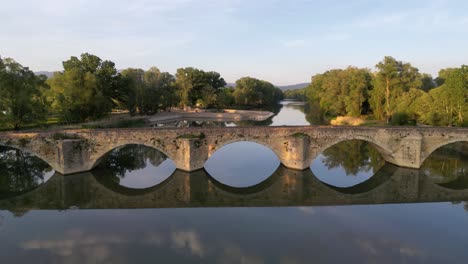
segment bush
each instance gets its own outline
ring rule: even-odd
[[[409,119],[410,121],[409,115],[406,113],[396,113],[394,114],[393,114],[390,120],[390,125],[396,126],[407,125],[409,124]]]

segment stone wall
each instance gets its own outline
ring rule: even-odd
[[[202,168],[209,157],[219,149],[228,144],[241,141],[247,141],[259,143],[271,149],[278,157],[283,165],[289,168],[300,170],[308,168],[317,155],[329,147],[343,141],[357,139],[369,142],[379,151],[387,162],[403,167],[412,168],[420,168],[424,160],[436,149],[447,144],[460,141],[468,142],[468,128],[414,127],[344,127],[322,126],[306,126],[304,127],[236,127],[214,128],[148,128],[126,129],[81,130],[40,131],[23,133],[9,132],[0,133],[0,145],[11,146],[32,153],[47,162],[58,172],[65,174],[69,174],[88,171],[97,166],[106,153],[118,147],[129,144],[140,144],[158,149],[174,161],[178,169],[186,171],[194,171]]]

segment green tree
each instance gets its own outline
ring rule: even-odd
[[[134,69],[130,68],[122,71],[122,75],[127,87],[126,92],[126,96],[124,96],[122,101],[130,113],[153,114],[160,110],[164,110],[172,106],[176,105],[177,101],[175,84],[175,80],[173,76],[166,72],[162,72],[156,67],[152,67],[147,71],[140,69]]]
[[[354,67],[349,67],[346,69],[333,69],[322,74],[318,74],[312,77],[311,85],[306,88],[306,94],[310,101],[318,102],[320,107],[326,115],[331,116],[345,115],[358,116],[364,112],[368,97],[369,90],[372,90],[372,78],[368,69],[361,69]]]
[[[68,60],[63,62],[64,71],[56,73],[48,82],[51,88],[51,94],[53,98],[52,108],[58,112],[65,123],[78,122],[101,117],[110,112],[117,99],[121,96],[122,82],[113,62],[109,61],[103,61],[98,57],[92,54],[84,53],[79,60],[77,57],[72,57]]]
[[[417,69],[410,64],[395,60],[393,57],[386,56],[383,61],[379,62],[376,66],[378,70],[374,79],[374,87],[371,93],[370,102],[374,115],[378,119],[386,119],[388,124],[391,117],[395,111],[396,106],[400,97],[411,88],[419,89],[422,85],[421,76]]]
[[[12,125],[15,130],[19,128],[26,123],[36,122],[44,120],[46,115],[45,103],[40,91],[48,89],[44,82],[44,76],[35,76],[35,74],[27,68],[18,63],[11,58],[7,58],[3,60],[0,57],[0,118],[2,115],[6,122]]]
[[[448,102],[448,107],[449,115],[451,118],[451,124],[454,124],[458,126],[462,126],[465,121],[465,115],[468,111],[468,66],[462,65],[461,67],[454,70],[449,73],[447,78],[443,87],[445,91]]]
[[[221,77],[219,73],[213,71],[209,72],[190,67],[182,68],[177,69],[176,78],[176,83],[180,100],[180,105],[186,107],[196,106],[198,101],[200,106],[208,107],[215,104],[217,95],[219,92],[226,84],[225,80]]]
[[[271,106],[275,104],[280,100],[281,100],[283,95],[281,90],[270,83],[265,81],[249,77],[244,77],[236,81],[236,86],[234,92],[234,98],[237,105],[252,107],[256,107]]]
[[[436,82],[432,77],[430,74],[423,73],[421,76],[421,79],[422,85],[421,89],[427,92],[428,91],[436,87]]]
[[[437,87],[442,86],[447,78],[450,72],[451,72],[456,69],[452,68],[446,68],[444,69],[439,70],[438,75],[438,77],[434,80],[436,84]]]

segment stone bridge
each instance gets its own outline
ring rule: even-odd
[[[309,167],[318,154],[327,148],[342,141],[357,139],[369,142],[378,150],[386,161],[395,165],[408,168],[419,168],[427,157],[435,150],[440,147],[455,142],[468,142],[468,128],[416,127],[365,127],[295,126],[293,127],[236,127],[214,128],[149,128],[127,129],[39,131],[35,132],[6,132],[0,133],[0,145],[12,147],[34,154],[49,164],[58,172],[62,174],[70,174],[89,171],[98,165],[105,154],[120,146],[131,144],[139,144],[155,148],[167,155],[176,165],[178,169],[186,171],[193,171],[203,168],[205,163],[210,156],[222,147],[233,142],[248,141],[261,144],[269,148],[274,152],[285,167],[298,170],[302,170]]]
[[[280,166],[274,174],[264,181],[254,186],[243,188],[231,187],[218,182],[202,169],[194,172],[175,171],[173,175],[158,185],[144,189],[132,189],[121,186],[113,178],[94,171],[66,176],[56,174],[45,183],[34,189],[24,193],[16,193],[11,196],[0,199],[0,210],[10,210],[19,216],[30,210],[41,209],[65,210],[70,208],[91,209],[154,208],[216,207],[269,206],[305,206],[410,203],[468,201],[468,181],[440,184],[436,184],[433,179],[419,170],[402,168],[387,163],[370,179],[360,184],[346,188],[339,188],[328,185],[322,182],[309,170],[293,170]]]

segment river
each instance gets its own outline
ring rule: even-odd
[[[466,263],[468,259],[468,152],[467,143],[455,143],[437,150],[427,159],[420,170],[405,169],[386,163],[377,150],[364,141],[352,140],[337,144],[321,153],[312,163],[309,170],[297,171],[284,168],[274,153],[266,147],[252,142],[237,142],[221,148],[205,163],[205,170],[189,173],[177,171],[173,162],[157,150],[139,145],[129,145],[116,149],[107,155],[96,169],[88,173],[66,176],[57,175],[46,163],[35,157],[11,148],[0,147],[0,258],[3,263],[283,263]],[[231,126],[236,125],[310,125],[306,118],[307,108],[298,102],[284,101],[278,113],[272,119],[259,123],[246,122],[228,123],[199,122],[195,125]]]

